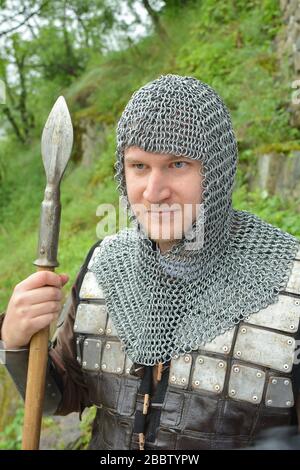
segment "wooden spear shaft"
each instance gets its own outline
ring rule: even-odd
[[[44,198],[42,204],[38,248],[38,258],[33,262],[37,267],[37,271],[45,270],[54,271],[58,264],[57,257],[61,208],[60,201],[60,183],[71,154],[73,139],[73,130],[70,115],[64,99],[61,95],[57,100],[50,113],[44,128],[42,138],[42,155],[47,181]],[[22,445],[22,450],[35,450],[39,448],[40,435],[44,400],[45,383],[48,355],[49,326],[32,336],[30,347],[25,400],[25,409]]]

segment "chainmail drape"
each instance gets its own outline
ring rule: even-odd
[[[116,176],[122,198],[127,198],[123,164],[124,148],[134,145],[150,152],[167,153],[179,156],[185,156],[202,161],[204,174],[203,185],[203,199],[205,214],[204,245],[195,250],[186,251],[185,238],[164,254],[158,249],[153,249],[153,243],[136,228],[123,230],[114,236],[105,238],[100,246],[100,250],[91,267],[106,296],[107,307],[128,355],[135,362],[152,365],[159,361],[165,362],[176,355],[191,351],[229,329],[244,318],[277,301],[279,292],[286,286],[299,244],[297,239],[247,212],[233,210],[231,200],[237,161],[237,146],[229,114],[222,100],[212,88],[192,77],[165,75],[146,85],[133,94],[122,115],[117,127],[117,151]]]

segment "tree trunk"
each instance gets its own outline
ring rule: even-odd
[[[160,38],[164,40],[168,39],[168,36],[166,31],[163,27],[161,23],[159,15],[151,6],[148,0],[142,0],[142,2],[153,23],[155,30],[160,37]]]

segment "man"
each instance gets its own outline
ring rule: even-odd
[[[300,253],[298,240],[249,213],[233,210],[231,200],[237,161],[237,146],[229,114],[222,100],[212,88],[192,77],[165,75],[149,83],[133,94],[118,123],[116,176],[120,192],[127,205],[134,226],[95,244],[90,250],[72,289],[72,302],[49,354],[48,390],[45,409],[59,414],[80,411],[94,403],[97,407],[90,449],[222,449],[250,446],[261,429],[297,423],[296,408],[299,391],[299,374],[294,358],[300,313]],[[22,390],[16,364],[26,360],[26,347],[14,352],[9,350],[27,345],[32,334],[58,315],[61,283],[67,282],[65,276],[44,272],[33,274],[17,286],[10,300],[2,329],[7,366]]]

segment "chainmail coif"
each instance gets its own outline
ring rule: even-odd
[[[203,199],[205,219],[204,243],[195,250],[187,250],[185,237],[165,253],[153,248],[153,242],[136,228],[124,229],[112,237],[105,238],[91,267],[104,291],[108,310],[128,355],[133,361],[150,366],[160,361],[165,362],[176,355],[190,352],[231,328],[246,317],[277,301],[279,292],[286,287],[299,243],[297,239],[245,211],[237,211],[232,208],[232,193],[237,162],[237,145],[228,111],[218,94],[208,85],[192,77],[165,75],[147,84],[133,94],[120,119],[117,129],[117,151],[116,176],[122,197],[127,198],[123,164],[125,147],[138,146],[146,151],[184,156],[201,161],[204,175],[203,186]]]

